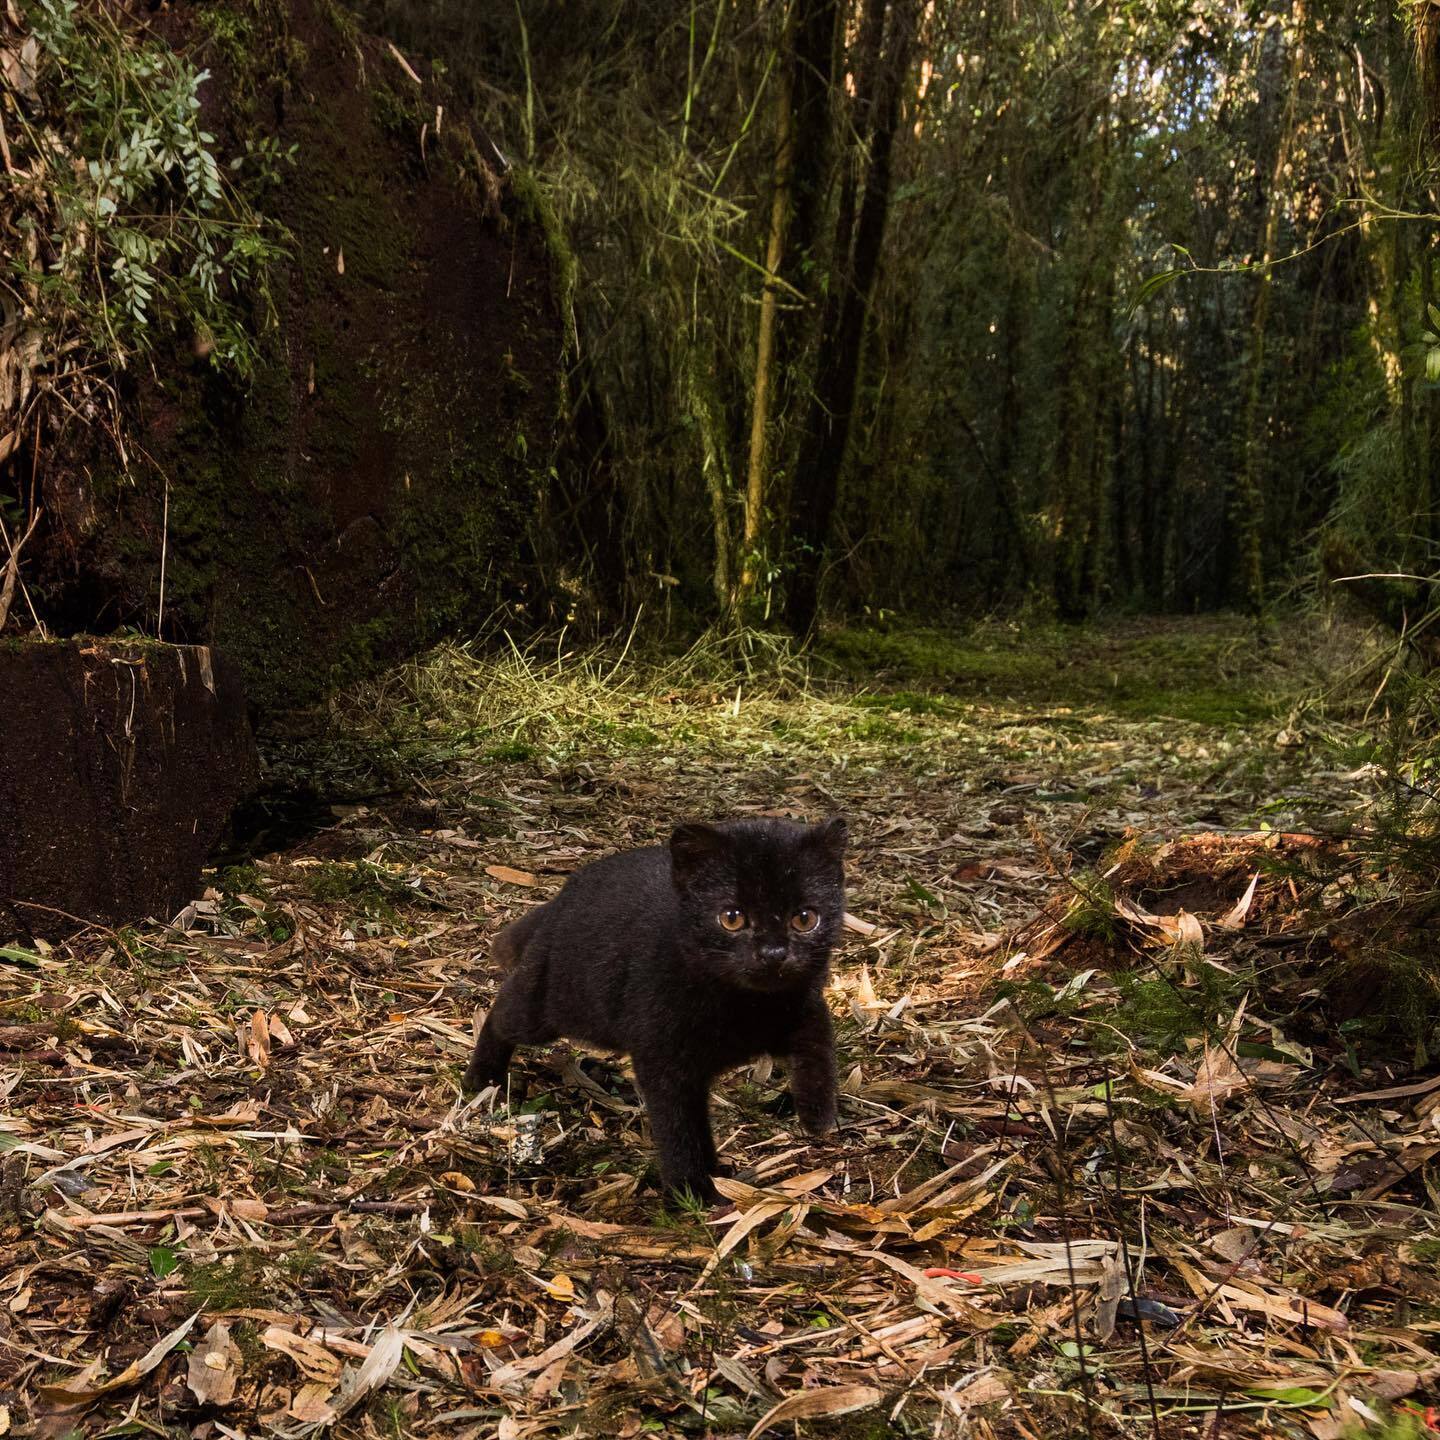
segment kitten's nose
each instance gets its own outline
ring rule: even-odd
[[[757,957],[767,965],[777,966],[783,962],[787,954],[787,948],[785,944],[760,942],[756,948]]]

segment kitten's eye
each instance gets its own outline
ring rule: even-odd
[[[813,931],[817,928],[820,921],[820,916],[818,912],[808,909],[803,909],[792,915],[790,922],[792,928],[799,933],[808,933]]]
[[[726,931],[734,933],[740,931],[746,925],[746,918],[745,913],[737,909],[732,908],[722,912],[717,917],[719,923]]]

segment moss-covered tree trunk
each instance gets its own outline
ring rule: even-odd
[[[780,271],[784,259],[792,199],[791,190],[795,145],[790,66],[783,63],[775,107],[774,161],[771,200],[756,347],[756,356],[751,398],[751,421],[747,464],[741,570],[733,605],[743,609],[753,598],[761,564],[769,486],[769,435],[772,401],[776,385],[776,335],[780,296]],[[787,25],[787,49],[793,49],[793,41]]]
[[[821,231],[831,176],[833,115],[833,79],[838,0],[794,0],[786,30],[783,79],[777,104],[774,176],[767,246],[766,275],[758,332],[756,369],[753,384],[741,579],[730,605],[740,611],[753,602],[761,551],[775,542],[768,532],[768,518],[785,498],[774,493],[783,459],[774,433],[776,417],[785,417],[791,409],[802,359],[811,347],[820,265]]]

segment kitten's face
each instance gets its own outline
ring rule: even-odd
[[[814,827],[770,819],[737,821],[722,826],[684,825],[675,830],[670,846],[674,879],[690,941],[712,975],[742,989],[775,992],[807,988],[825,977],[829,953],[840,936],[844,913],[843,856],[846,838],[845,821],[836,819]]]

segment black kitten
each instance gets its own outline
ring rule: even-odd
[[[812,827],[774,819],[746,819],[718,825],[687,824],[676,828],[668,845],[609,856],[576,872],[554,899],[511,924],[496,938],[492,954],[511,970],[482,1029],[463,1082],[469,1091],[503,1080],[516,1044],[545,1044],[562,1035],[632,1056],[635,1077],[650,1117],[665,1188],[712,1200],[718,1163],[709,1120],[708,1089],[719,1073],[766,1053],[789,1060],[791,1092],[800,1121],[813,1135],[831,1130],[836,1118],[835,1065],[830,1015],[822,994],[844,913],[843,866],[846,826],[840,818]]]

